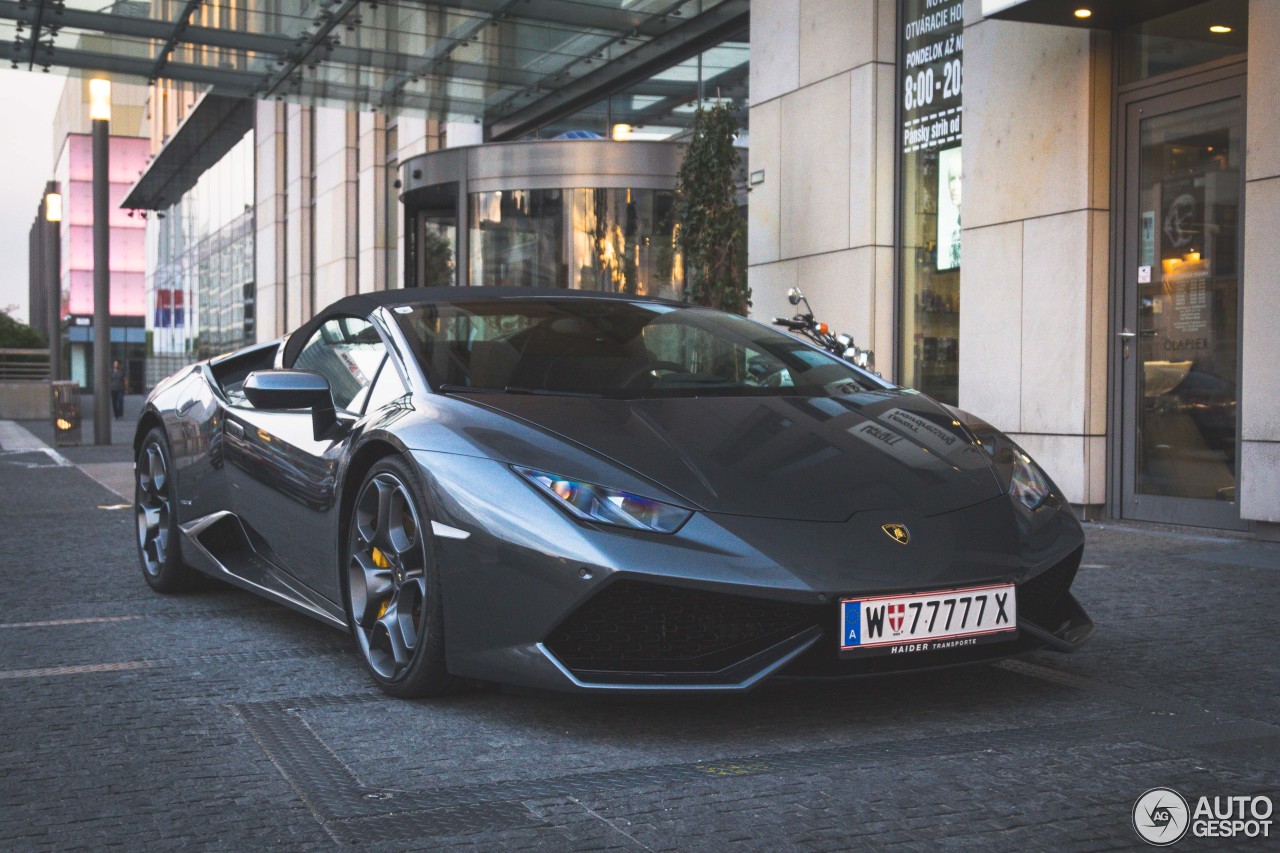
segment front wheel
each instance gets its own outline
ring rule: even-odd
[[[155,591],[166,593],[181,591],[192,587],[193,571],[182,562],[179,544],[170,449],[166,434],[161,428],[154,428],[147,434],[135,464],[135,510],[138,550],[144,578]]]
[[[358,646],[373,679],[384,692],[404,699],[438,695],[456,686],[445,667],[442,605],[438,573],[430,545],[430,528],[417,472],[399,457],[389,457],[377,462],[364,478],[353,507],[347,540],[348,617]]]

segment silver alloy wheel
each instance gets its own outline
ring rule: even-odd
[[[356,501],[348,569],[348,580],[353,626],[360,646],[372,669],[381,677],[393,681],[403,676],[413,660],[425,621],[427,590],[425,574],[426,558],[419,516],[407,486],[394,474],[383,471],[366,483]]]
[[[153,441],[146,446],[137,466],[136,475],[137,486],[135,511],[140,550],[145,571],[152,577],[157,577],[164,566],[168,555],[171,505],[170,501],[167,465],[160,445]]]

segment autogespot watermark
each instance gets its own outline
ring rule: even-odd
[[[1200,796],[1193,807],[1180,793],[1168,787],[1157,787],[1147,791],[1135,801],[1132,812],[1132,824],[1138,835],[1145,841],[1156,846],[1170,846],[1190,833],[1195,838],[1269,838],[1272,823],[1273,803],[1268,795]]]

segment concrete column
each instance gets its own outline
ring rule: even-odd
[[[484,143],[483,125],[477,122],[444,122],[443,133],[446,147],[453,148]]]
[[[285,106],[286,148],[286,204],[285,245],[287,254],[286,279],[288,294],[285,304],[287,329],[293,329],[313,316],[317,308],[314,289],[314,205],[313,194],[315,166],[312,109],[290,104]]]
[[[1280,522],[1280,382],[1280,291],[1275,272],[1280,264],[1280,241],[1275,240],[1280,221],[1280,148],[1274,141],[1280,128],[1280,71],[1270,59],[1280,47],[1280,5],[1270,0],[1251,0],[1249,11],[1249,66],[1247,86],[1246,123],[1248,130],[1246,168],[1243,303],[1243,354],[1240,389],[1241,445],[1240,511],[1244,519],[1273,523]]]
[[[359,163],[358,186],[358,280],[360,293],[388,289],[388,189],[386,135],[386,119],[381,113],[364,112],[358,116],[358,155]]]
[[[1044,465],[1074,504],[1101,505],[1105,500],[1106,365],[1109,267],[1110,58],[1107,38],[1084,30],[981,19],[976,0],[966,4],[964,87],[964,263],[961,269],[959,404],[1008,432]]]
[[[316,108],[315,113],[314,163],[315,181],[314,220],[315,239],[314,252],[315,260],[314,279],[315,303],[313,311],[319,310],[345,295],[358,292],[357,248],[357,113],[334,108]]]
[[[795,313],[784,297],[789,286],[801,286],[821,318],[839,330],[852,333],[859,345],[879,351],[878,368],[889,374],[893,363],[893,292],[895,44],[896,3],[892,0],[777,0],[752,9],[751,124],[751,172],[764,172],[764,181],[753,186],[749,198],[748,258],[754,317],[764,318]]]
[[[257,335],[260,342],[283,335],[286,331],[287,249],[285,242],[286,210],[286,154],[285,105],[261,100],[256,104],[255,131],[255,298]]]

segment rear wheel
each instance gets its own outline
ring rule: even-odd
[[[376,463],[363,480],[350,517],[347,550],[348,617],[361,654],[375,682],[388,694],[404,698],[438,695],[452,689],[456,683],[445,668],[443,633],[443,610],[437,570],[430,546],[430,523],[416,472],[399,457],[389,457]]]
[[[154,428],[146,435],[135,465],[135,511],[139,555],[144,577],[150,586],[157,591],[167,593],[188,589],[192,585],[193,571],[182,563],[179,544],[173,482],[171,476],[171,457],[168,441],[162,428]]]

